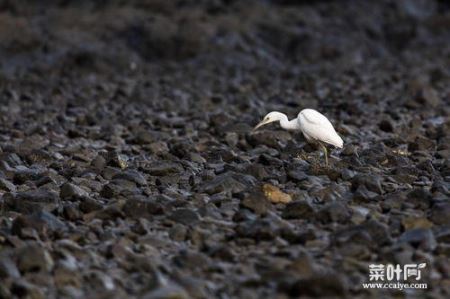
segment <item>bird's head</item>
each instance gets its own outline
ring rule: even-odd
[[[277,121],[279,121],[287,117],[284,114],[279,112],[274,111],[269,113],[263,118],[263,120],[254,127],[253,131],[257,130],[259,128],[264,125]]]

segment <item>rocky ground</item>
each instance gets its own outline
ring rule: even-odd
[[[445,1],[232,1],[136,1],[2,1],[0,5],[0,298],[296,298],[301,297],[450,298],[450,5]],[[327,169],[319,152],[299,135],[281,131],[275,124],[252,134],[250,130],[268,111],[279,110],[293,117],[303,108],[317,108],[331,119],[345,143],[343,151],[334,150]],[[389,264],[426,263],[421,282],[428,283],[428,291],[366,290],[361,285],[369,280],[368,264]]]

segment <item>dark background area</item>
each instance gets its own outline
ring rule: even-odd
[[[448,1],[403,0],[399,1],[213,1],[0,1],[0,298],[239,298],[358,297],[406,297],[406,291],[362,289],[362,283],[369,282],[368,264],[427,263],[421,282],[428,283],[428,291],[410,290],[412,295],[445,298],[450,297],[450,203],[449,199],[450,155],[450,6]],[[266,113],[277,109],[292,118],[303,108],[314,108],[328,116],[344,140],[344,150],[332,152],[331,167],[325,167],[318,151],[299,135],[283,131],[274,125],[253,134],[249,131]],[[261,188],[265,183],[275,186],[294,200],[288,204],[272,204]]]

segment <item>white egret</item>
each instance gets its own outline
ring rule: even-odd
[[[341,149],[343,146],[343,140],[337,133],[331,123],[324,115],[313,109],[303,109],[298,115],[298,117],[289,121],[287,116],[284,114],[276,111],[268,113],[264,118],[253,130],[253,131],[268,123],[278,121],[283,129],[295,131],[301,131],[308,142],[317,142],[323,149],[326,161],[326,165],[328,165],[327,149],[325,144],[330,144]]]

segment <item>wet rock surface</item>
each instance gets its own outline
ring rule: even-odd
[[[0,298],[211,298],[410,297],[449,298],[450,213],[450,70],[448,66],[450,31],[450,5],[443,1],[182,1],[7,1],[0,5],[0,278]],[[315,147],[306,143],[301,134],[281,130],[274,124],[252,134],[251,129],[268,111],[280,110],[292,118],[303,108],[317,108],[331,119],[345,143],[344,149],[332,151],[329,168]],[[429,289],[408,291],[364,289],[361,284],[369,281],[369,264],[427,263],[421,274]]]

